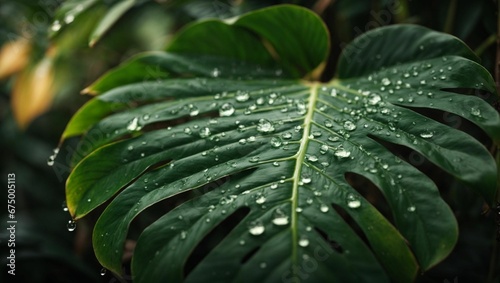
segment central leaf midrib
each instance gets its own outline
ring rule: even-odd
[[[310,88],[310,93],[306,115],[304,118],[304,127],[299,149],[295,156],[296,160],[296,164],[293,176],[294,183],[293,184],[291,200],[291,222],[292,244],[292,261],[294,266],[298,266],[298,215],[297,211],[298,205],[298,193],[300,178],[300,174],[302,170],[303,162],[305,158],[309,141],[309,134],[313,119],[315,105],[318,98],[318,83],[309,84]]]

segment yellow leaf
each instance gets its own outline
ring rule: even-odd
[[[14,116],[19,126],[24,129],[28,126],[31,121],[47,110],[50,106],[53,99],[55,90],[54,85],[54,81],[53,62],[51,58],[46,57],[33,67],[24,69],[16,80],[13,87],[11,100]]]
[[[3,45],[0,50],[0,80],[22,70],[27,64],[29,60],[31,48],[30,43],[24,39],[20,39],[15,41],[10,42]]]

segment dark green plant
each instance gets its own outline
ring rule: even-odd
[[[484,146],[466,133],[441,124],[417,112],[421,108],[437,109],[461,116],[481,128],[495,141],[499,140],[500,116],[490,105],[477,96],[460,94],[467,91],[496,93],[495,84],[474,54],[463,42],[449,35],[412,25],[396,25],[371,31],[357,38],[344,49],[338,61],[335,76],[325,82],[318,81],[329,52],[329,33],[321,20],[309,10],[295,6],[274,6],[225,21],[205,20],[191,25],[179,32],[165,52],[155,52],[139,55],[104,76],[86,90],[98,95],[81,108],[66,128],[62,140],[81,135],[80,149],[73,159],[74,167],[67,181],[66,192],[68,208],[76,221],[102,205],[107,204],[94,228],[93,243],[96,255],[102,265],[117,274],[121,274],[123,247],[132,221],[151,206],[162,209],[164,213],[139,235],[132,262],[133,282],[239,282],[243,281],[294,282],[412,282],[418,272],[426,271],[444,259],[454,247],[458,233],[455,217],[429,178],[388,149],[393,143],[414,150],[480,194],[491,204],[494,200],[497,176],[495,162]],[[378,187],[387,204],[373,203],[351,183],[352,172],[355,179],[367,179]]]

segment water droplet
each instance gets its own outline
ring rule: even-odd
[[[433,136],[433,132],[429,131],[425,131],[425,132],[420,133],[420,137],[427,139],[432,138]]]
[[[219,69],[218,68],[214,68],[211,72],[211,76],[215,78],[219,77],[220,73],[221,73]]]
[[[311,162],[315,162],[318,161],[318,157],[314,155],[308,155],[307,158],[307,160]]]
[[[269,133],[274,131],[275,129],[273,125],[269,120],[265,119],[260,119],[258,124],[257,127],[257,131],[263,133]]]
[[[259,266],[262,270],[263,269],[267,267],[267,264],[265,262],[261,262]]]
[[[73,220],[69,220],[67,226],[67,230],[71,232],[73,232],[76,228],[76,222]]]
[[[249,100],[250,96],[248,92],[239,92],[241,91],[237,92],[236,96],[235,97],[236,101],[241,102],[245,102]]]
[[[270,142],[272,146],[272,147],[277,148],[281,146],[282,144],[282,140],[278,137],[273,137]]]
[[[88,198],[87,201],[88,202],[90,203],[91,202],[91,198]]]
[[[327,119],[324,121],[324,123],[325,127],[329,128],[333,127],[333,122],[331,120]]]
[[[352,131],[356,129],[356,125],[353,122],[348,120],[347,122],[346,120],[343,126],[345,127],[343,128],[349,131]]]
[[[310,175],[308,174],[302,174],[301,178],[301,182],[304,184],[308,184],[311,183],[312,180]]]
[[[470,112],[472,116],[479,117],[481,117],[481,113],[480,109],[473,107],[472,109],[471,107],[471,112]]]
[[[328,145],[325,144],[321,145],[320,150],[321,155],[322,154],[325,154],[328,150],[329,149]]]
[[[180,239],[184,240],[184,238],[185,240],[187,236],[187,232],[185,231],[181,231],[180,235]]]
[[[245,240],[241,240],[240,239],[239,244],[243,246],[244,244],[245,246]]]
[[[59,152],[59,148],[55,148],[54,150],[53,148],[53,154],[50,156],[49,157],[47,161],[47,165],[49,166],[53,166],[54,164],[54,162]]]
[[[102,268],[100,272],[100,273],[101,276],[105,276],[106,272],[107,274],[107,269],[106,268]]]
[[[361,203],[359,199],[353,194],[349,194],[347,198],[347,203],[348,207],[353,208],[357,208],[361,206]]]
[[[409,206],[407,209],[408,212],[414,212],[416,209],[416,207],[412,205],[413,206]]]
[[[422,85],[426,85],[426,80],[421,80],[420,83]]]
[[[391,84],[391,81],[387,78],[383,78],[381,81],[382,85],[387,86]]]
[[[64,22],[67,24],[69,24],[73,22],[75,18],[76,17],[72,14],[67,14],[64,19]]]
[[[130,121],[127,127],[127,130],[131,131],[135,131],[140,129],[138,123],[138,119],[136,116],[134,119]]]
[[[280,209],[276,209],[274,212],[272,223],[278,226],[283,226],[288,224],[289,222],[289,217]]]
[[[309,241],[307,237],[303,236],[299,239],[298,245],[299,243],[299,246],[303,247],[307,247],[309,245]]]
[[[290,139],[292,137],[292,133],[288,132],[286,132],[282,134],[283,139]]]
[[[54,21],[51,27],[51,30],[55,32],[59,31],[61,28],[62,27],[59,21],[57,20],[55,21]]]
[[[325,204],[321,204],[320,207],[320,211],[324,213],[328,212],[329,211],[329,207]]]
[[[235,110],[234,106],[233,105],[229,103],[226,103],[222,105],[219,110],[219,114],[221,117],[226,116],[230,116],[234,114]]]
[[[198,107],[191,105],[190,104],[189,111],[189,115],[192,117],[197,116],[200,112],[198,108]]]
[[[249,228],[249,233],[255,236],[257,236],[263,234],[265,230],[265,226],[261,222],[257,220],[250,223]]]
[[[265,203],[266,199],[265,196],[261,195],[262,196],[257,197],[255,201],[257,204],[261,204]]]
[[[206,138],[210,136],[211,135],[211,131],[210,130],[208,127],[203,127],[205,128],[200,129],[199,134],[201,138]]]
[[[351,152],[346,150],[343,148],[338,148],[334,153],[335,156],[342,158],[346,158],[350,156]]]
[[[377,104],[381,101],[381,97],[379,95],[375,94],[371,94],[368,99],[368,104],[372,105],[376,105]]]
[[[254,163],[258,162],[260,158],[261,157],[255,156],[251,157],[249,160],[249,162]]]

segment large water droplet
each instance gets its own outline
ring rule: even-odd
[[[349,194],[347,197],[347,203],[348,207],[353,208],[357,208],[361,206],[361,203],[357,196],[356,196],[353,194]]]
[[[236,96],[235,97],[236,101],[241,102],[245,102],[249,100],[250,96],[248,92],[239,92],[241,91],[237,92]]]
[[[472,116],[479,117],[481,117],[481,113],[480,109],[473,107],[470,112]]]
[[[60,30],[62,26],[60,22],[57,20],[55,21],[54,21],[51,27],[51,30],[55,32],[59,31]]]
[[[277,209],[274,211],[272,223],[278,226],[280,226],[287,225],[289,222],[289,218],[281,209]]]
[[[383,78],[381,81],[382,85],[387,86],[391,84],[391,81],[387,78]]]
[[[372,105],[376,105],[377,104],[381,101],[381,97],[379,95],[375,94],[371,94],[368,98],[368,104]]]
[[[257,204],[261,204],[265,203],[266,199],[266,197],[262,195],[261,195],[257,197],[255,201]]]
[[[105,276],[106,272],[107,274],[107,269],[103,267],[100,272],[101,277],[102,276]]]
[[[340,158],[346,158],[350,156],[351,152],[346,150],[343,148],[338,148],[334,153],[334,155]]]
[[[200,112],[198,108],[198,107],[191,105],[190,106],[189,111],[189,115],[192,117],[197,116]]]
[[[309,245],[309,241],[307,237],[303,236],[299,239],[298,245],[299,243],[299,246],[303,247],[307,247]]]
[[[301,182],[305,184],[307,184],[311,183],[312,180],[310,175],[308,174],[302,174],[301,178]]]
[[[138,123],[138,119],[136,116],[134,119],[130,121],[127,127],[127,130],[131,131],[135,131],[140,129]]]
[[[210,130],[208,127],[203,127],[205,128],[200,129],[199,134],[201,138],[206,138],[210,136],[211,135],[211,131]]]
[[[219,110],[219,115],[222,116],[230,116],[234,114],[235,110],[234,106],[233,105],[229,103],[226,103],[222,105]]]
[[[429,131],[425,131],[425,132],[420,133],[420,137],[427,139],[432,138],[433,136],[433,132]]]
[[[321,204],[320,207],[320,211],[324,213],[328,212],[329,211],[329,207],[325,204]]]
[[[274,131],[275,129],[273,125],[269,120],[265,119],[260,119],[258,124],[257,127],[257,131],[258,131],[262,133],[269,133]]]
[[[69,220],[67,224],[67,229],[68,231],[73,232],[76,228],[76,222],[73,220]]]
[[[259,221],[254,221],[250,223],[249,228],[249,233],[255,236],[257,236],[263,234],[265,230],[265,226]]]
[[[353,122],[348,120],[347,122],[346,120],[343,126],[345,127],[343,128],[349,131],[352,131],[356,129],[356,125]]]
[[[282,144],[282,140],[278,137],[273,137],[270,142],[272,146],[272,147],[277,148],[281,146]]]
[[[314,155],[308,155],[307,158],[307,160],[311,162],[315,162],[318,161],[318,157]]]

